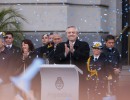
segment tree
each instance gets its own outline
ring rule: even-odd
[[[14,40],[15,44],[15,45],[19,45],[20,41],[24,38],[22,32],[21,34],[22,27],[22,23],[20,22],[25,21],[27,21],[22,14],[19,13],[17,9],[14,9],[10,7],[11,8],[2,9],[0,12],[0,32],[5,32],[9,31],[13,33],[14,35],[15,42]]]

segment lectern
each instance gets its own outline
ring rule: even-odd
[[[83,74],[83,73],[79,68],[74,65],[70,65],[66,64],[62,65],[58,64],[50,65],[45,64],[41,66],[40,75],[41,73],[41,100],[79,100],[79,73]]]

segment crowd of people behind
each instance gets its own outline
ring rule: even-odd
[[[78,40],[78,29],[74,26],[69,26],[66,30],[67,41],[65,42],[62,41],[62,34],[53,32],[55,33],[46,34],[42,35],[42,36],[41,40],[43,44],[41,47],[34,49],[34,46],[31,40],[27,39],[24,39],[21,44],[20,48],[13,45],[14,37],[12,33],[10,32],[6,32],[5,36],[0,38],[0,100],[6,100],[6,97],[12,98],[8,96],[7,91],[9,91],[9,87],[6,92],[3,88],[12,85],[11,81],[10,80],[10,76],[15,76],[19,75],[23,72],[25,72],[27,67],[31,64],[34,59],[39,57],[46,61],[47,64],[73,64],[80,68],[83,72],[83,75],[79,75],[79,100],[100,100],[108,94],[110,95],[112,94],[117,95],[118,87],[119,74],[121,70],[120,57],[120,55],[118,51],[114,46],[115,41],[115,37],[111,35],[107,35],[105,39],[105,45],[102,45],[102,43],[98,41],[94,41],[92,45],[89,45],[87,42]],[[39,72],[32,81],[31,87],[31,91],[32,89],[34,95],[33,95],[36,100],[40,100],[41,95],[40,72]],[[107,92],[108,88],[107,87],[108,80],[111,80],[111,93]],[[90,46],[92,49],[92,55],[90,55]],[[9,99],[12,100],[21,100],[17,98],[13,99]],[[19,90],[15,89],[11,91],[17,91]]]

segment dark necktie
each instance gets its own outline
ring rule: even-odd
[[[8,50],[10,49],[10,46],[7,46]]]
[[[99,59],[95,58],[94,61],[97,61]]]

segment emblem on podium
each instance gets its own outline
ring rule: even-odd
[[[57,79],[55,83],[56,88],[59,90],[63,89],[64,85],[64,83],[61,77],[57,77]]]

